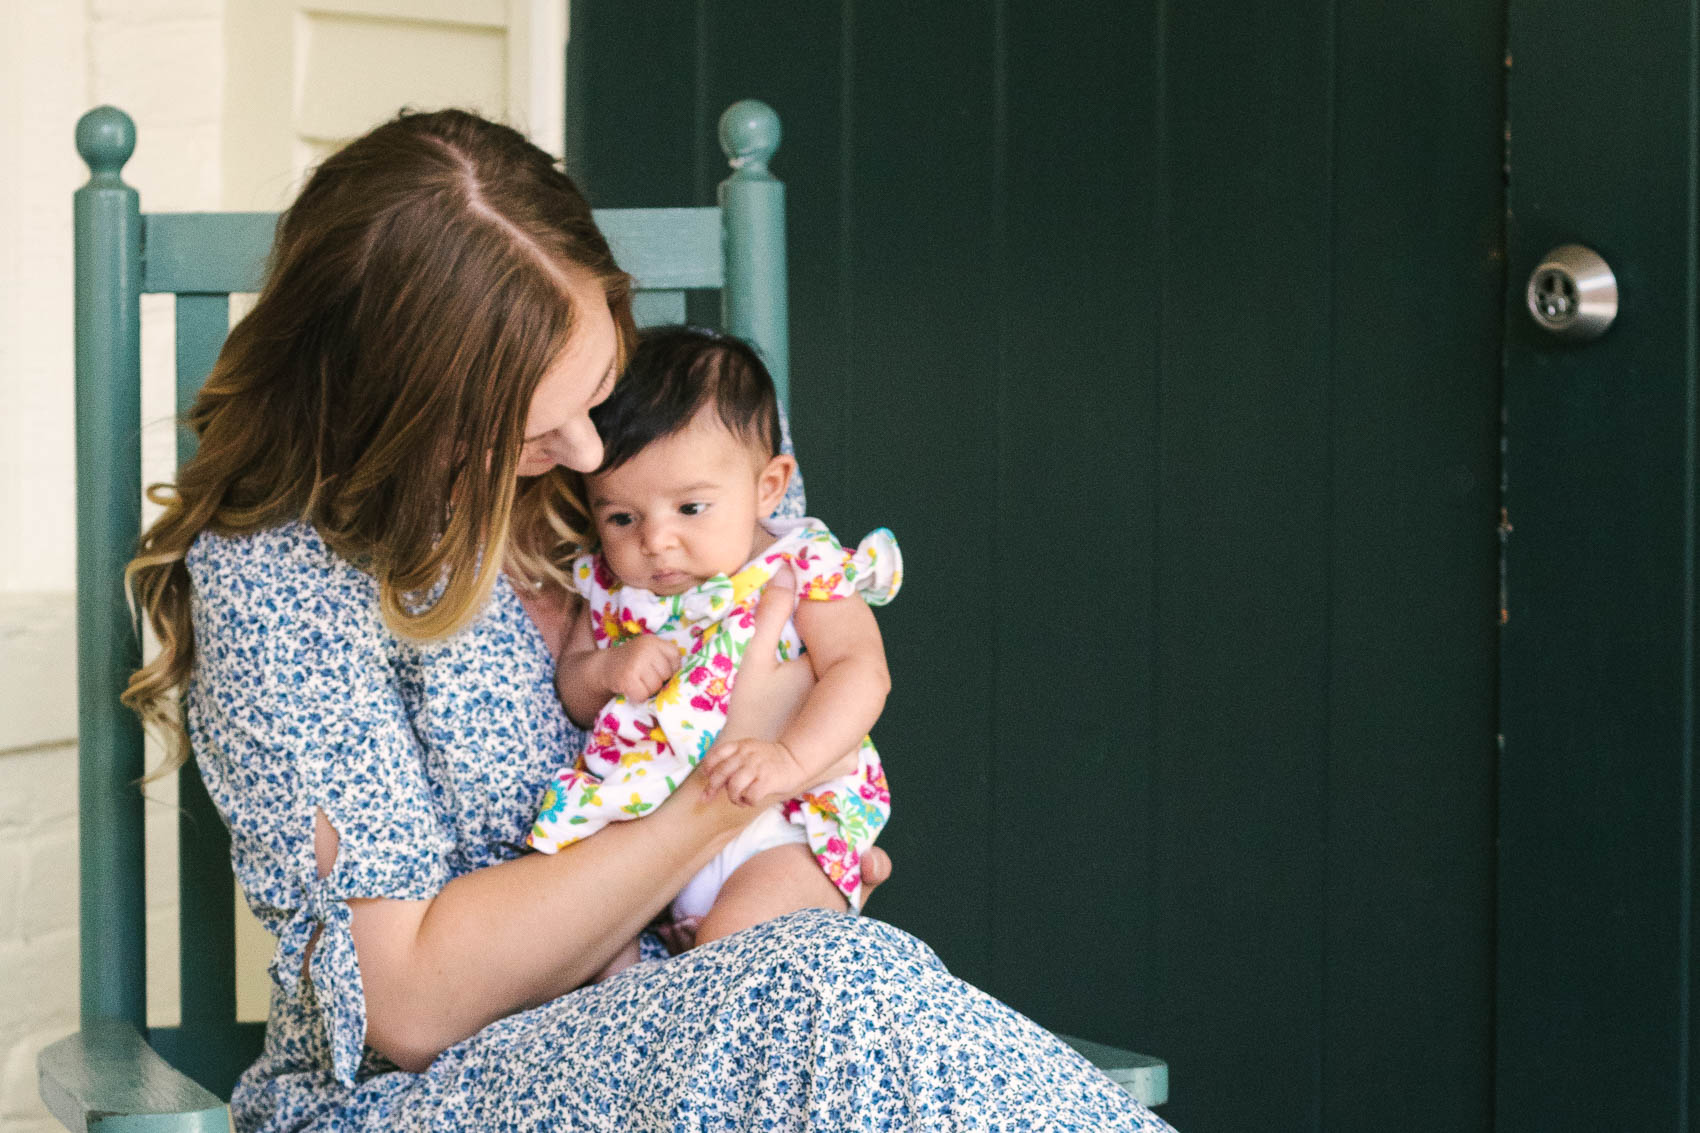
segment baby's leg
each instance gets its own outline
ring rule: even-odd
[[[823,873],[807,844],[793,843],[764,850],[743,863],[728,878],[699,927],[695,942],[699,945],[803,908],[820,908],[842,912],[848,908],[848,900]]]

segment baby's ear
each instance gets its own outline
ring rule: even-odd
[[[783,497],[796,467],[796,460],[789,454],[780,454],[771,458],[759,473],[757,482],[758,498],[758,513],[764,517],[771,515]]]

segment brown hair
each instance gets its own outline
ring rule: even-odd
[[[194,654],[185,553],[203,529],[234,536],[297,519],[312,524],[332,549],[377,578],[383,617],[395,633],[415,640],[441,637],[467,624],[485,603],[504,564],[531,581],[565,583],[562,565],[582,544],[583,509],[563,469],[520,484],[516,474],[532,393],[576,326],[565,283],[574,272],[601,282],[623,343],[633,338],[629,278],[618,269],[575,183],[517,131],[460,111],[401,114],[324,160],[279,222],[266,280],[254,308],[231,332],[187,419],[199,446],[172,486],[154,485],[149,493],[166,511],[145,533],[125,575],[132,599],[151,624],[161,651],[132,675],[123,699],[172,743],[162,774],[188,755],[173,694],[187,680]]]
[[[660,326],[642,331],[615,389],[590,415],[603,441],[603,461],[596,473],[607,473],[628,462],[647,446],[685,429],[704,406],[712,404],[723,426],[761,451],[764,459],[781,454],[781,430],[777,396],[771,376],[755,348],[740,338],[710,329],[688,326]]]

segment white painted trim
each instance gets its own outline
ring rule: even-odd
[[[568,0],[512,0],[509,59],[511,116],[517,120],[533,143],[558,158],[564,149],[565,50],[568,32]]]
[[[0,594],[0,706],[0,756],[9,751],[74,741],[77,731],[76,678],[76,618],[74,593],[68,592]]]

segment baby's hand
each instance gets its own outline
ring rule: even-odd
[[[611,694],[623,696],[629,701],[641,701],[655,695],[679,668],[680,654],[672,643],[661,637],[645,634],[610,647],[601,652],[604,662],[604,680]]]
[[[786,746],[780,742],[754,739],[738,739],[715,743],[701,761],[699,772],[707,775],[707,793],[710,798],[723,785],[730,801],[749,807],[764,798],[776,796],[791,797],[810,785],[808,774]]]

